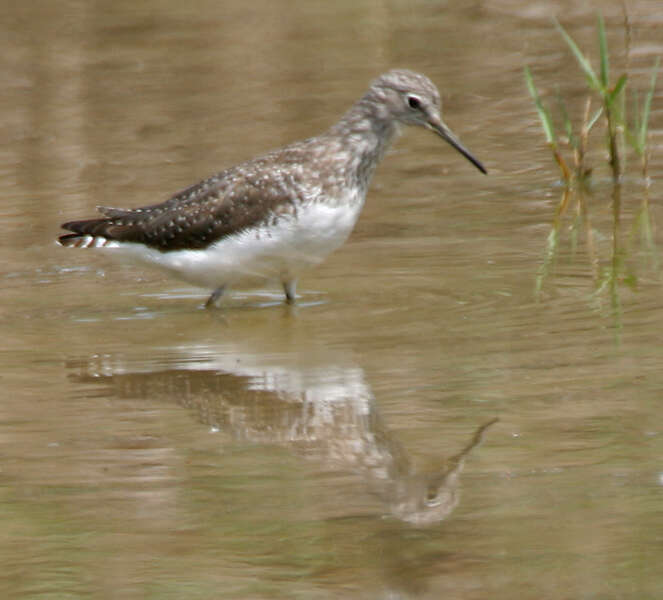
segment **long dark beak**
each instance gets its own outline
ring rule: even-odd
[[[471,152],[464,147],[452,131],[443,123],[439,117],[435,116],[430,116],[427,123],[428,128],[435,132],[470,161],[473,164],[483,173],[486,174],[487,172],[485,168],[481,162],[471,154]]]

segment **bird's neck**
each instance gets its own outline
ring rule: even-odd
[[[333,138],[341,148],[346,149],[345,168],[346,175],[356,185],[366,190],[377,165],[399,132],[398,124],[391,119],[383,117],[375,112],[375,104],[363,98],[353,105],[335,125],[331,127],[327,134]]]

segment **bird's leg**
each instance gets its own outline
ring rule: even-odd
[[[220,304],[220,300],[224,292],[226,287],[225,285],[221,285],[216,289],[214,291],[210,296],[206,302],[205,308],[218,308]]]
[[[282,282],[286,298],[286,302],[291,305],[296,303],[296,292],[297,282],[296,278],[291,280],[285,281]]]

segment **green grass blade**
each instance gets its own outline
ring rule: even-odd
[[[616,84],[613,89],[609,92],[608,97],[608,102],[611,103],[617,98],[619,94],[622,90],[627,81],[627,74],[623,74],[618,80]]]
[[[559,110],[562,117],[564,127],[566,135],[572,147],[577,147],[577,141],[573,133],[573,128],[572,123],[567,110],[566,105],[559,91],[559,89],[557,86],[556,93],[556,98]]]
[[[643,149],[640,144],[641,120],[638,91],[634,89],[631,95],[631,125],[624,128],[625,139],[630,146],[635,150],[638,155],[643,156]]]
[[[639,140],[641,129],[641,116],[640,109],[639,96],[638,92],[635,88],[632,93],[633,117],[633,129],[638,137]]]
[[[641,116],[640,127],[638,133],[638,143],[640,147],[644,149],[647,135],[648,123],[652,101],[655,91],[656,82],[660,63],[660,57],[657,57],[652,73],[650,83],[650,88],[645,98]]]
[[[529,92],[533,99],[548,143],[552,145],[556,143],[554,128],[551,117],[541,100],[532,78],[529,68],[525,65],[524,72],[526,81]]]
[[[590,62],[583,54],[578,47],[575,42],[564,29],[558,21],[554,18],[554,24],[564,39],[574,55],[585,75],[591,88],[597,90],[595,91],[603,92],[603,88],[592,67]]]
[[[589,132],[602,114],[603,112],[603,107],[600,107],[589,121],[587,125],[587,131]]]
[[[599,13],[598,18],[599,51],[600,55],[600,80],[604,89],[607,89],[609,82],[609,57],[603,16]]]

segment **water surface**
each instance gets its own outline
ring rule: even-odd
[[[6,598],[657,598],[663,594],[661,530],[663,490],[661,242],[661,93],[652,111],[651,185],[648,190],[632,165],[622,189],[618,265],[613,261],[612,191],[600,141],[590,151],[596,169],[593,191],[585,199],[592,231],[573,226],[574,204],[562,221],[556,254],[545,253],[561,191],[521,74],[527,63],[546,95],[558,84],[575,115],[583,109],[584,82],[549,19],[555,13],[590,53],[595,49],[595,4],[511,2],[452,3],[199,3],[27,4],[7,10],[2,39],[2,171],[0,302],[2,401],[0,405],[0,589]],[[155,202],[212,172],[329,126],[378,74],[397,65],[423,71],[441,87],[446,121],[490,170],[487,178],[428,131],[408,131],[377,171],[361,221],[346,245],[300,283],[300,306],[284,307],[278,287],[232,294],[223,312],[201,309],[206,293],[155,273],[108,262],[95,254],[56,248],[53,241],[62,221],[94,214],[95,205],[137,206]],[[629,2],[632,28],[631,84],[643,90],[661,44],[658,2]],[[617,71],[624,66],[621,3],[602,3]],[[643,238],[642,214],[652,219],[652,247]],[[615,285],[600,287],[611,272]]]

